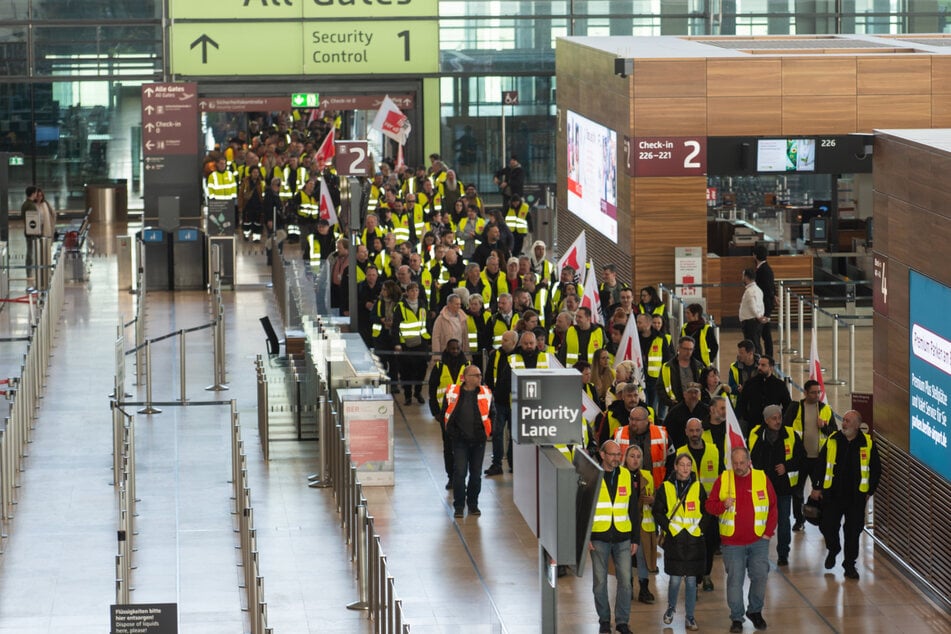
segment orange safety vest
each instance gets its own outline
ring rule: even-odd
[[[665,428],[650,423],[649,428],[650,439],[651,471],[653,477],[655,489],[659,489],[666,477],[666,467],[668,436]],[[614,439],[625,453],[630,443],[629,424],[618,428]]]
[[[490,413],[492,398],[492,391],[486,386],[480,386],[478,398],[478,406],[487,439],[491,438],[492,426],[492,422],[490,418]],[[445,397],[447,404],[445,416],[445,423],[447,426],[453,412],[458,402],[461,386],[460,384],[453,384],[446,389]]]

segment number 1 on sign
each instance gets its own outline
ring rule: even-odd
[[[398,33],[397,36],[404,39],[404,61],[410,61],[410,30],[405,30]]]

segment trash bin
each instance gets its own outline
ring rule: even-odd
[[[207,269],[205,265],[205,252],[206,242],[204,233],[195,227],[178,227],[173,233],[172,259],[173,273],[173,289],[178,290],[196,290],[205,289],[207,282],[206,275]]]
[[[86,184],[86,209],[91,210],[90,221],[109,224],[116,222],[128,222],[128,200],[127,179],[105,179]]]
[[[172,290],[172,280],[171,276],[172,258],[170,235],[164,229],[153,227],[145,227],[136,236],[141,242],[144,250],[145,270],[145,284],[146,290]]]

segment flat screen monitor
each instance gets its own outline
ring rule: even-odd
[[[815,139],[757,139],[757,172],[815,172]]]
[[[823,217],[813,217],[809,224],[809,240],[812,245],[816,246],[820,246],[828,244],[827,227],[827,218]]]
[[[587,224],[611,240],[617,243],[617,207],[618,171],[617,132],[569,110],[567,116],[567,206],[569,211],[579,217]]]

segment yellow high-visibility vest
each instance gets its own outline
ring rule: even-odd
[[[701,537],[700,523],[702,518],[702,513],[700,501],[700,483],[695,481],[689,486],[684,501],[680,505],[674,482],[664,481],[665,496],[667,505],[666,513],[669,519],[668,532],[671,536],[675,536],[685,529],[693,537]]]
[[[632,526],[628,511],[632,489],[632,476],[630,470],[620,466],[614,502],[612,502],[606,483],[602,480],[598,500],[596,506],[592,528],[592,533],[602,533],[610,530],[612,523],[619,532],[631,532]]]
[[[859,491],[865,493],[869,492],[870,484],[870,464],[872,448],[872,440],[871,436],[863,432],[859,432],[865,440],[865,446],[860,448],[860,476]],[[834,475],[834,468],[837,456],[837,442],[828,442],[826,449],[826,461],[825,476],[823,482],[823,489],[827,489],[831,487]],[[834,438],[836,434],[840,434],[842,432],[836,432],[829,437]]]
[[[711,492],[719,473],[719,449],[711,442],[705,442],[704,450],[699,466],[696,460],[692,462],[692,470],[704,488],[705,492],[709,494]],[[688,454],[692,456],[688,444],[677,449],[676,455]]]
[[[761,538],[765,532],[769,509],[769,497],[765,472],[757,469],[751,469],[752,477],[752,488],[751,492],[754,511],[754,533]],[[720,482],[719,497],[721,501],[731,497],[736,498],[736,485],[734,471],[726,470],[720,475]],[[720,535],[728,537],[735,533],[735,514],[736,504],[732,508],[726,509],[719,519]]]

